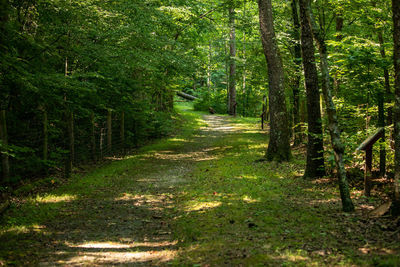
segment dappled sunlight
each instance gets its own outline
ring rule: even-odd
[[[175,246],[177,243],[177,241],[170,241],[148,242],[136,242],[132,240],[128,240],[130,241],[124,243],[114,242],[94,242],[96,241],[90,242],[86,242],[79,244],[74,244],[67,242],[66,243],[67,247],[80,248],[87,248],[108,249],[117,249],[138,248],[142,247],[155,248],[159,248]]]
[[[200,202],[196,201],[192,201],[188,203],[185,209],[185,211],[189,212],[192,211],[198,211],[202,210],[211,209],[221,206],[222,202],[218,201]]]
[[[44,233],[47,231],[43,230],[47,227],[43,225],[33,224],[34,225],[26,226],[27,225],[12,226],[5,229],[0,230],[0,234],[8,233],[21,234],[26,234],[32,232],[40,233]]]
[[[254,180],[258,179],[258,177],[254,175],[242,175],[238,177],[234,177],[237,179],[247,179]]]
[[[242,200],[247,203],[253,203],[260,202],[260,200],[258,199],[254,199],[251,197],[246,195],[242,197]]]
[[[101,264],[109,264],[113,265],[117,262],[119,264],[130,264],[153,261],[161,263],[162,262],[166,262],[172,260],[176,256],[177,252],[172,250],[165,250],[161,251],[139,252],[87,252],[81,253],[77,256],[65,261],[59,261],[59,263],[70,265],[74,265],[78,264],[81,265],[92,264],[96,265]]]
[[[152,194],[146,194],[140,195],[138,194],[136,195],[128,193],[124,193],[120,196],[115,198],[114,200],[117,201],[133,201],[137,202],[133,205],[138,205],[148,203],[162,203],[169,199],[173,197],[167,194],[156,194],[158,195]]]
[[[251,149],[256,149],[254,150],[262,149],[266,149],[266,144],[260,143],[256,144],[249,144],[248,148]]]
[[[172,260],[176,256],[177,252],[175,248],[177,241],[134,242],[134,241],[126,243],[112,242],[98,242],[94,241],[92,242],[85,242],[77,244],[66,242],[65,244],[69,249],[57,253],[62,254],[67,254],[72,249],[77,250],[77,255],[59,262],[68,265],[83,264],[81,263],[98,265],[99,264],[131,264],[143,262],[147,262],[160,263]]]
[[[215,155],[208,155],[207,152],[200,151],[196,151],[184,153],[178,153],[171,151],[161,151],[153,154],[154,157],[158,159],[169,160],[177,160],[175,161],[182,160],[205,161],[210,160],[215,160],[219,158]]]
[[[69,202],[75,200],[76,200],[76,196],[72,195],[65,194],[63,195],[57,195],[47,194],[49,195],[41,196],[37,196],[35,200],[36,202],[41,203],[52,203],[65,202]]]
[[[374,246],[367,245],[359,248],[358,247],[358,251],[363,254],[380,253],[378,254],[385,255],[394,255],[397,253],[394,249],[378,247]]]

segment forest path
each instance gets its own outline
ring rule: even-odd
[[[184,136],[167,139],[146,147],[136,155],[121,159],[86,176],[74,179],[67,185],[51,193],[23,203],[17,211],[23,214],[24,210],[35,209],[38,214],[44,213],[44,218],[31,218],[30,222],[23,222],[21,226],[12,227],[1,236],[0,243],[14,248],[12,254],[7,256],[16,261],[4,261],[18,265],[63,266],[140,265],[158,265],[169,262],[177,256],[177,242],[171,226],[173,220],[179,213],[174,197],[181,193],[183,185],[187,183],[186,178],[200,161],[212,160],[208,152],[213,150],[213,144],[216,139],[223,139],[225,134],[234,128],[229,122],[227,117],[214,115],[205,115],[200,119],[197,115],[196,122],[203,127],[186,129]]]
[[[51,191],[15,201],[9,211],[3,216],[0,231],[0,265],[35,266],[165,266],[169,265],[184,266],[367,266],[381,263],[387,266],[400,266],[400,232],[392,219],[372,219],[362,214],[377,205],[373,198],[367,199],[361,197],[361,190],[352,190],[357,209],[355,213],[343,214],[334,179],[325,178],[313,181],[303,179],[305,153],[301,148],[293,149],[294,158],[291,162],[281,163],[256,161],[264,156],[268,137],[260,130],[257,119],[210,115],[195,112],[187,105],[179,104],[178,108],[184,120],[180,131],[173,137],[164,139],[142,148],[135,154],[119,159],[86,175],[76,175],[67,183]]]

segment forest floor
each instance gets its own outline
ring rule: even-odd
[[[149,266],[171,265],[182,266],[327,266],[400,266],[400,237],[398,221],[387,217],[375,219],[367,218],[368,211],[380,204],[376,198],[362,198],[360,190],[353,189],[352,194],[358,210],[353,213],[343,213],[335,184],[329,178],[312,181],[303,179],[304,163],[304,149],[296,149],[292,162],[280,164],[256,161],[263,157],[267,143],[267,135],[260,130],[256,120],[204,114],[192,111],[189,105],[180,103],[178,109],[183,121],[181,130],[173,137],[162,140],[141,149],[135,153],[84,175],[76,175],[69,181],[47,192],[14,199],[10,209],[1,217],[0,234],[0,265],[79,266],[102,266],[106,265]]]

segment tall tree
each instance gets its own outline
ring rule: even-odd
[[[299,3],[300,7],[301,29],[301,44],[306,90],[308,122],[308,134],[306,170],[304,176],[310,178],[315,178],[324,176],[325,174],[323,146],[322,125],[320,105],[320,97],[318,85],[318,77],[314,54],[315,50],[312,33],[307,12],[308,0],[300,0]]]
[[[294,135],[294,145],[299,145],[301,142],[301,136],[300,113],[300,92],[301,70],[301,58],[300,35],[300,25],[298,11],[298,0],[292,0],[291,7],[292,11],[293,27],[293,51],[295,67],[295,71],[293,79],[292,87],[293,95],[293,113]]]
[[[267,62],[269,85],[269,99],[270,121],[270,138],[268,148],[266,155],[267,160],[285,161],[289,160],[291,156],[290,145],[290,139],[288,115],[286,104],[284,85],[284,74],[283,67],[275,34],[273,18],[272,4],[270,0],[258,0],[260,26],[261,38],[265,57]]]
[[[332,96],[332,91],[331,78],[329,73],[328,56],[327,48],[324,37],[319,27],[317,26],[312,13],[311,4],[309,0],[299,0],[301,1],[305,1],[307,5],[305,10],[307,19],[309,23],[306,25],[312,29],[313,36],[316,42],[320,56],[320,67],[322,75],[322,90],[325,101],[326,111],[328,118],[328,128],[330,133],[332,146],[334,151],[334,156],[337,168],[338,181],[343,210],[347,212],[354,211],[354,206],[350,197],[350,192],[348,184],[344,162],[343,158],[345,150],[345,146],[342,141],[336,112],[336,108]]]
[[[237,107],[236,98],[236,58],[235,60],[236,54],[236,44],[235,21],[235,12],[233,4],[233,2],[231,2],[229,8],[229,26],[230,30],[229,39],[230,50],[229,65],[229,114],[235,116],[236,116],[236,105]]]
[[[394,128],[395,150],[395,162],[394,196],[392,211],[395,215],[400,215],[400,150],[400,1],[396,0],[392,0],[393,24],[394,55],[395,81],[395,93],[394,116]]]

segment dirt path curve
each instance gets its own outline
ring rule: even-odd
[[[178,213],[174,200],[174,196],[185,183],[185,179],[200,160],[210,160],[214,142],[221,139],[226,134],[234,130],[234,126],[229,124],[227,117],[210,115],[202,117],[208,125],[199,130],[191,139],[187,140],[177,138],[170,141],[165,145],[150,150],[107,167],[103,170],[94,171],[95,178],[89,179],[86,184],[84,176],[78,186],[88,186],[88,195],[76,197],[71,201],[65,202],[58,215],[50,222],[43,226],[45,234],[30,237],[41,241],[36,253],[39,257],[39,266],[85,266],[118,265],[141,266],[163,265],[175,258],[177,251],[176,242],[171,225],[171,221]],[[70,188],[69,195],[74,195],[74,189]]]

